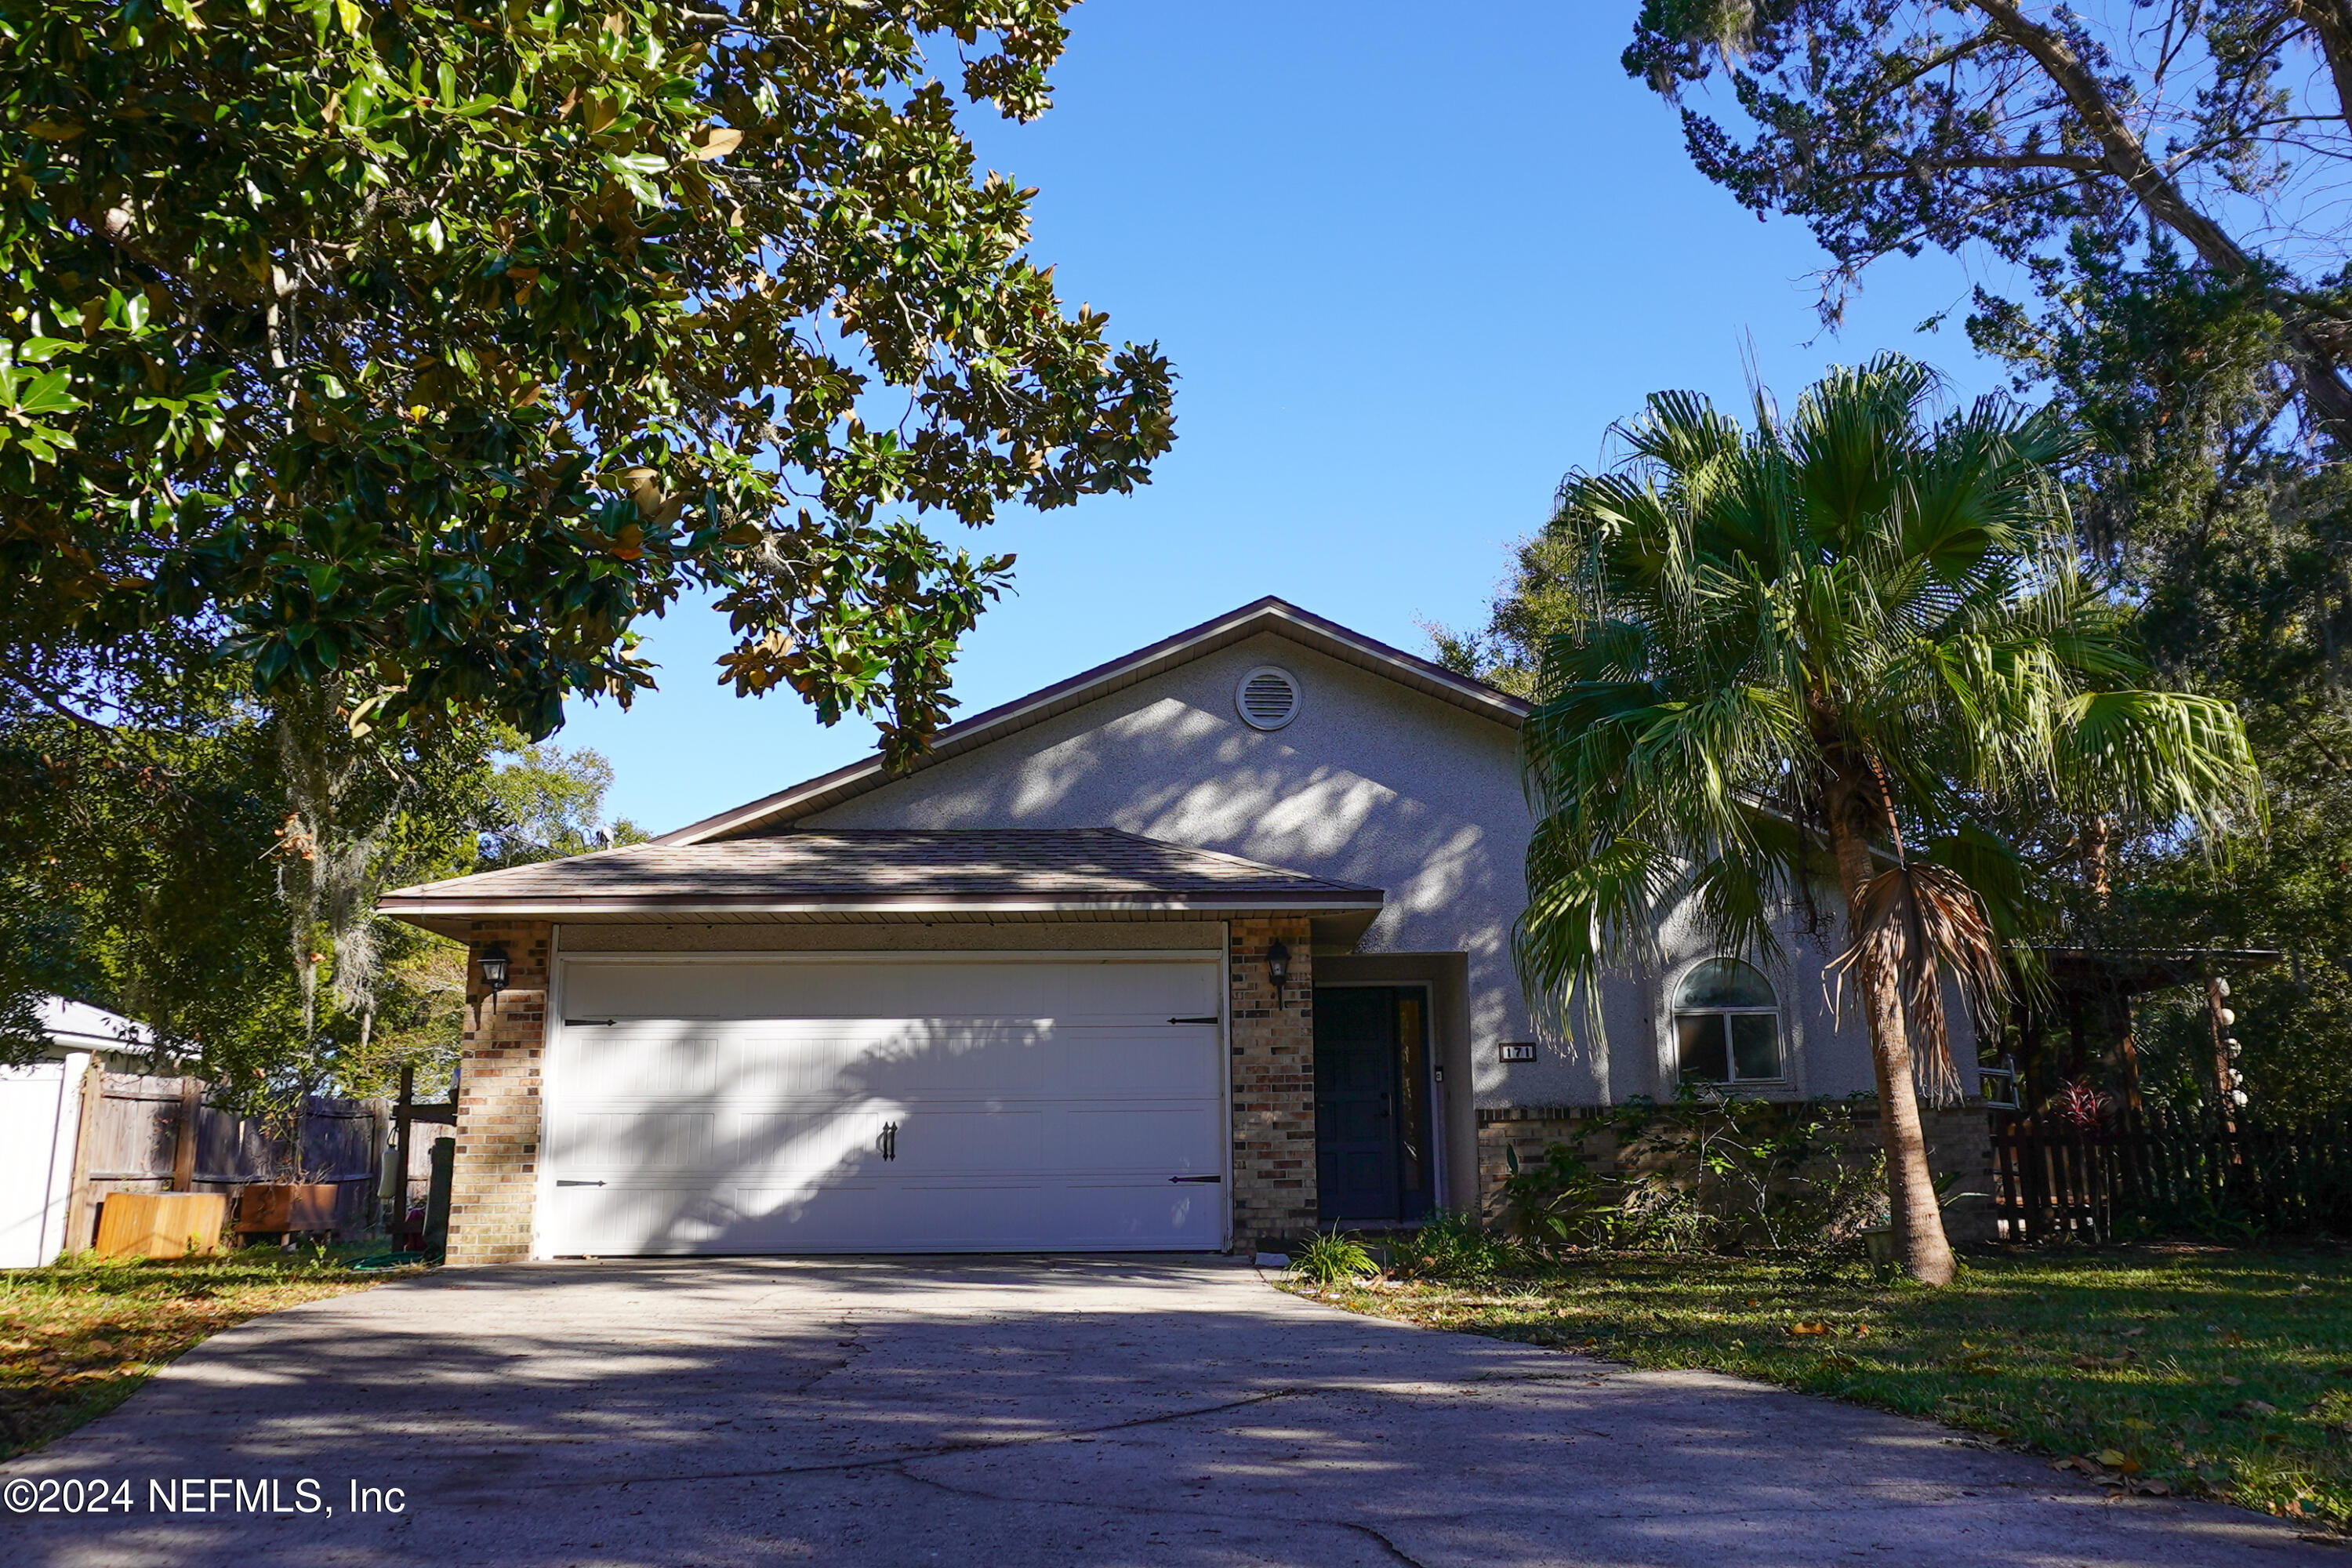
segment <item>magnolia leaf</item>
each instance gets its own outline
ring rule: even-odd
[[[47,563],[89,563],[87,584],[45,570],[37,612],[5,620],[103,640],[185,626],[244,668],[263,700],[290,697],[331,668],[381,700],[358,721],[380,737],[474,716],[546,734],[574,692],[628,697],[651,682],[632,627],[698,584],[715,586],[747,656],[721,668],[740,689],[793,687],[825,719],[872,717],[894,758],[919,752],[947,718],[955,647],[1004,586],[1010,563],[971,558],[877,513],[894,506],[983,525],[1008,501],[1049,508],[1141,484],[1171,439],[1171,370],[1153,348],[1113,347],[1039,285],[1022,210],[992,195],[958,118],[971,99],[929,79],[938,47],[985,61],[988,100],[1034,112],[1059,35],[977,25],[963,37],[925,12],[850,6],[830,19],[823,57],[803,58],[678,8],[532,9],[488,30],[439,7],[297,0],[316,31],[255,0],[205,7],[202,49],[151,47],[107,7],[29,0],[24,26],[0,33],[0,58],[72,110],[28,110],[26,143],[81,190],[92,146],[110,153],[102,215],[0,203],[0,231],[22,300],[0,403],[0,510],[44,519],[21,548]],[[926,352],[917,409],[839,452],[840,420],[903,356],[893,338],[907,322],[959,324]],[[194,320],[176,291],[109,290],[131,246],[142,276],[210,276],[258,310],[226,331]],[[288,134],[157,142],[160,103],[197,104],[210,123],[287,128]],[[744,186],[711,165],[742,150],[751,128],[792,166],[785,186]],[[182,41],[191,0],[150,9]],[[119,586],[130,563],[164,595]],[[943,96],[912,125],[905,105],[935,89]],[[1034,472],[993,454],[1037,453]],[[761,265],[789,256],[788,282]]]
[[[713,161],[723,157],[736,150],[744,139],[744,132],[739,129],[715,126],[707,128],[696,138],[694,156],[698,161]]]

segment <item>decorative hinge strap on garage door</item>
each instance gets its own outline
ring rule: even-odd
[[[1222,1176],[1215,1174],[1184,1175],[1172,1176],[1169,1179],[1171,1184],[1221,1184]]]
[[[1214,1025],[1220,1021],[1218,1016],[1208,1016],[1171,1017],[1167,1020],[1170,1025]]]

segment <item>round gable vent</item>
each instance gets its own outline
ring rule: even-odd
[[[1239,715],[1252,727],[1264,731],[1278,730],[1291,721],[1297,713],[1300,694],[1297,680],[1287,670],[1269,666],[1254,668],[1244,677],[1236,691],[1235,701]]]

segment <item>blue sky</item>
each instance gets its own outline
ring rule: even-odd
[[[1741,405],[1745,351],[1784,398],[1830,364],[1901,348],[1941,367],[1963,395],[1999,387],[2000,374],[1970,355],[1958,321],[1922,336],[1919,322],[1966,302],[1969,275],[1932,256],[1874,272],[1836,334],[1818,326],[1811,278],[1823,258],[1799,223],[1758,220],[1689,168],[1675,112],[1619,69],[1636,5],[1486,4],[1458,6],[1207,0],[1092,0],[1076,10],[1054,110],[1031,127],[973,121],[984,161],[1036,187],[1034,254],[1055,266],[1065,299],[1110,311],[1113,337],[1160,341],[1179,372],[1178,444],[1149,489],[1045,515],[1012,512],[971,542],[1019,554],[1018,587],[970,637],[954,684],[966,713],[984,709],[1272,592],[1400,647],[1427,651],[1415,623],[1479,624],[1516,540],[1540,526],[1561,473],[1601,459],[1604,431],[1655,388],[1689,386]],[[865,754],[870,726],[819,727],[790,693],[741,700],[714,683],[724,624],[692,604],[646,628],[663,687],[627,711],[577,702],[559,744],[594,746],[615,764],[611,810],[660,832]]]

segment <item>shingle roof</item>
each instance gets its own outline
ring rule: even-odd
[[[626,911],[762,913],[951,910],[1253,911],[1378,910],[1381,891],[1110,829],[940,831],[879,829],[808,831],[685,846],[649,843],[402,889],[383,897],[380,910],[425,925],[449,919],[544,914],[559,918]]]
[[[1005,738],[1070,710],[1258,635],[1272,633],[1472,713],[1517,729],[1531,710],[1525,700],[1269,595],[1123,657],[948,726],[934,736],[929,752],[907,765],[916,772]],[[687,845],[767,831],[823,811],[905,775],[887,769],[878,754],[667,834],[658,842]]]

